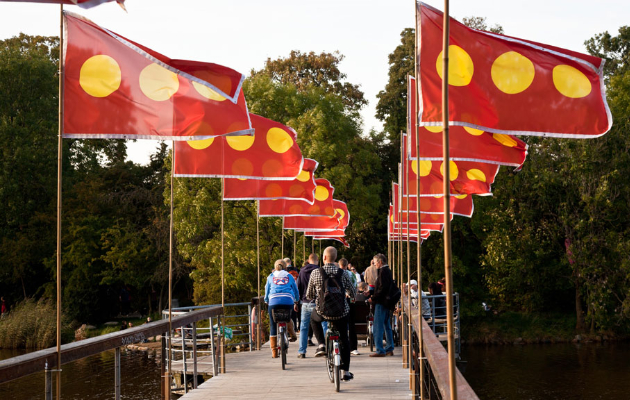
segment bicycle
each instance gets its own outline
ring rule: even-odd
[[[326,364],[329,378],[331,382],[335,384],[335,391],[339,393],[340,387],[340,378],[341,380],[340,372],[341,358],[339,344],[339,332],[330,326],[333,325],[329,323],[326,333],[325,344],[326,342]]]
[[[289,345],[289,341],[287,335],[287,325],[290,319],[291,315],[291,309],[273,309],[272,311],[274,320],[277,326],[278,350],[281,356],[282,370],[285,370],[288,349]]]

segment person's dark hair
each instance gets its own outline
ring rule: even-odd
[[[379,253],[380,254],[376,254],[373,258],[377,260],[381,261],[382,264],[385,265],[387,264],[387,260],[386,258],[383,254]]]
[[[348,264],[348,260],[344,258],[341,258],[339,261],[339,265],[344,268],[347,268]]]
[[[434,282],[428,285],[430,286],[428,287],[431,295],[442,295],[441,287],[439,283],[438,282]]]

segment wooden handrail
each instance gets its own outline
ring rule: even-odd
[[[141,342],[149,337],[164,333],[168,330],[168,320],[164,319],[124,330],[71,343],[61,346],[61,363],[63,364],[133,343]],[[0,361],[0,384],[12,380],[37,372],[42,371],[47,367],[55,370],[57,366],[56,347],[53,347]],[[172,319],[173,327],[184,326],[203,319],[223,315],[223,308],[218,305],[212,307],[190,312]]]
[[[449,366],[448,353],[442,344],[437,338],[430,327],[424,319],[422,319],[423,346],[425,355],[430,366],[439,390],[443,399],[451,399],[449,380]],[[457,398],[460,400],[479,400],[479,398],[458,369],[456,370]],[[419,332],[418,309],[412,307],[411,313],[407,312],[407,296],[403,294],[403,309],[411,319],[413,326],[414,332]]]

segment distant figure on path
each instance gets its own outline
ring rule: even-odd
[[[387,297],[393,284],[393,279],[391,271],[388,266],[386,257],[382,254],[377,254],[373,259],[374,265],[378,271],[378,275],[375,288],[371,300],[375,304],[373,334],[376,347],[376,352],[370,355],[370,357],[394,356],[394,347],[393,334],[391,326],[391,311],[387,302]],[[386,343],[386,348],[383,347],[383,333],[385,333]]]
[[[0,309],[0,319],[3,319],[7,313],[8,311],[4,297],[1,297],[0,300],[1,304]]]
[[[299,301],[299,292],[294,278],[285,269],[285,264],[284,260],[280,259],[274,263],[274,272],[268,276],[265,288],[265,295],[264,300],[268,305],[268,310],[270,325],[270,345],[272,353],[272,358],[278,358],[277,337],[277,327],[273,317],[273,309],[285,309],[287,310],[296,309]],[[289,321],[287,328],[290,339],[293,342],[297,340],[293,325],[293,321]]]
[[[301,324],[299,344],[298,354],[298,358],[305,358],[307,346],[307,341],[310,333],[312,336],[312,331],[310,328],[311,315],[315,308],[315,304],[314,299],[310,299],[306,297],[306,293],[311,274],[314,270],[318,268],[319,260],[319,256],[313,252],[309,257],[308,262],[300,271],[299,274],[297,284],[300,296],[301,310]]]

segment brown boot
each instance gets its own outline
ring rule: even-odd
[[[294,342],[297,341],[297,337],[294,329],[294,325],[292,320],[290,320],[288,324],[287,324],[289,336],[290,336],[290,342]]]
[[[278,336],[270,336],[270,345],[272,354],[272,358],[277,358],[278,356],[277,337]]]

